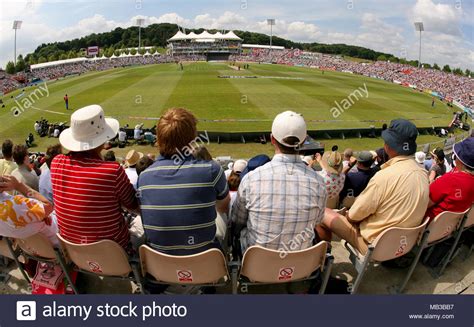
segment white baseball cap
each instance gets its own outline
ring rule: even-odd
[[[274,120],[272,126],[272,136],[281,144],[285,146],[295,148],[302,144],[305,140],[307,136],[307,129],[305,121],[303,117],[299,114],[292,111],[286,111],[277,115]],[[300,141],[296,144],[286,144],[283,140],[288,137],[295,137]]]
[[[97,148],[106,142],[112,139],[117,135],[119,128],[119,123],[116,119],[106,118],[102,107],[98,105],[90,105],[75,111],[71,116],[71,127],[65,130],[60,134],[59,141],[63,147],[71,151],[79,152]]]
[[[241,173],[247,166],[247,161],[240,159],[235,162],[232,169],[235,173]]]

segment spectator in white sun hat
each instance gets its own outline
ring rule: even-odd
[[[130,229],[121,211],[121,207],[138,212],[138,203],[135,191],[123,169],[118,162],[107,162],[103,160],[101,153],[105,143],[115,137],[119,129],[119,122],[111,118],[106,118],[103,109],[98,105],[92,105],[77,110],[71,116],[71,127],[62,132],[59,139],[62,146],[71,152],[65,155],[61,154],[55,157],[51,164],[51,176],[55,208],[61,236],[72,243],[90,243],[105,239],[113,240],[129,251],[131,241],[138,240],[143,233],[143,228],[135,226],[140,222],[133,222]],[[130,239],[131,233],[135,238]]]
[[[291,111],[286,111],[276,116],[272,126],[271,142],[275,150],[275,155],[271,161],[245,175],[242,179],[232,211],[233,231],[236,237],[240,236],[242,251],[255,244],[275,250],[286,249],[292,251],[304,249],[312,246],[315,227],[323,218],[327,195],[323,179],[312,169],[307,166],[301,159],[297,148],[304,142],[307,136],[307,130],[305,120],[301,115]],[[291,241],[298,235],[304,235],[304,241],[297,244]]]

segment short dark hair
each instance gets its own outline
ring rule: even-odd
[[[276,142],[278,147],[283,154],[298,154],[299,152],[297,148],[293,147],[289,147],[282,144],[275,139]],[[287,144],[297,144],[300,142],[298,138],[293,136],[289,136],[291,137],[287,137],[282,140],[284,142]]]
[[[45,161],[48,167],[49,169],[52,161],[57,155],[62,154],[62,148],[61,144],[57,144],[55,145],[49,146],[46,151],[46,161]]]
[[[14,146],[12,155],[14,160],[17,165],[21,165],[24,163],[25,157],[26,156],[29,154],[28,149],[25,145],[21,144],[22,145],[18,145]]]
[[[113,162],[117,160],[116,159],[114,151],[110,150],[106,152],[104,156],[104,160],[107,161]]]
[[[147,156],[142,156],[144,157],[140,158],[135,166],[136,171],[137,173],[137,175],[139,175],[150,166],[155,162],[150,158]]]
[[[8,139],[4,141],[2,145],[2,152],[4,157],[7,158],[11,158],[12,156],[13,142],[10,140]]]

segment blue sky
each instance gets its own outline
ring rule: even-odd
[[[268,33],[269,29],[265,22],[265,18],[274,18],[278,21],[274,31],[276,35],[297,41],[331,43],[344,43],[358,45],[412,59],[418,59],[418,38],[413,26],[414,21],[423,20],[426,31],[423,38],[423,61],[473,69],[474,55],[474,0],[387,0],[383,1],[367,0],[307,0],[291,1],[275,0],[271,1],[255,0],[186,1],[182,0],[100,0],[1,0],[0,5],[0,67],[13,58],[13,32],[10,27],[14,19],[24,20],[24,24],[18,34],[18,52],[26,54],[43,42],[62,41],[96,32],[108,31],[118,26],[125,27],[132,25],[137,17],[145,17],[147,24],[161,22],[177,22],[186,27],[197,27],[227,29],[240,29]]]

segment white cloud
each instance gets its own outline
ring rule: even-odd
[[[410,17],[412,21],[420,21],[424,23],[425,30],[445,34],[461,36],[461,32],[459,27],[459,23],[463,15],[463,10],[462,6],[456,6],[456,2],[454,1],[450,4],[442,4],[440,3],[436,4],[431,0],[418,0],[412,9]]]

